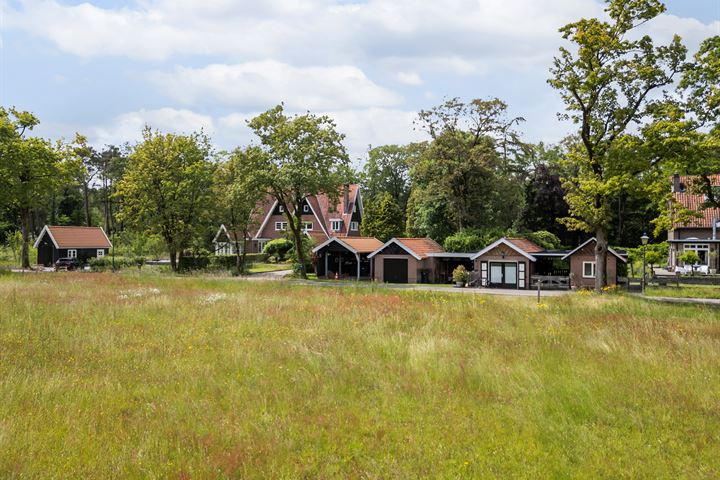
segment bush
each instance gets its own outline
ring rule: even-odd
[[[266,244],[262,252],[266,257],[273,256],[277,257],[281,261],[288,259],[289,252],[293,249],[293,243],[290,239],[282,238],[278,239],[272,240]]]
[[[549,250],[559,249],[561,246],[561,242],[559,238],[554,234],[550,232],[542,230],[530,233],[525,235],[525,238],[533,242],[539,246]]]
[[[453,281],[457,283],[461,282],[466,284],[469,279],[469,274],[463,265],[460,265],[454,269],[452,275]]]
[[[189,256],[183,256],[178,259],[178,271],[202,270],[207,269],[210,264],[210,258],[207,256],[199,256],[195,257]]]
[[[309,273],[313,271],[312,266],[312,249],[314,245],[314,242],[312,238],[303,235],[302,240],[302,246],[306,261],[305,267],[305,271]],[[299,274],[301,269],[294,245],[293,245],[289,252],[288,251],[287,257],[293,264],[293,268],[294,272]]]
[[[115,268],[118,269],[142,266],[145,262],[144,257],[133,257],[115,256],[114,260]],[[113,265],[113,259],[110,255],[105,257],[91,258],[88,263],[91,269],[91,271],[98,272],[106,271],[111,269]]]
[[[484,248],[505,234],[502,230],[496,229],[463,229],[446,238],[443,244],[444,249],[449,252],[464,252],[468,253],[477,252]]]

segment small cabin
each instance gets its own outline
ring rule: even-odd
[[[52,267],[59,258],[75,258],[81,263],[86,263],[92,258],[100,258],[109,254],[112,245],[104,231],[101,227],[55,226],[46,225],[38,236],[34,245],[38,253],[37,263],[46,267]]]

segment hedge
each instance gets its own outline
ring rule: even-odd
[[[182,271],[214,269],[219,270],[233,270],[236,265],[236,255],[223,255],[221,256],[209,256],[187,257],[180,257],[178,261],[178,269]],[[246,264],[249,265],[253,263],[262,262],[265,258],[264,254],[257,253],[246,254]]]

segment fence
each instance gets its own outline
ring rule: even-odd
[[[566,289],[570,289],[570,280],[569,276],[540,275],[533,275],[530,277],[531,281],[531,288],[537,289],[539,285],[541,290]]]

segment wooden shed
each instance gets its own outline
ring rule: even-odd
[[[108,254],[112,245],[104,231],[101,227],[57,226],[46,225],[38,236],[34,245],[38,252],[38,264],[48,267],[53,266],[59,258],[75,258],[82,263],[86,263],[91,258],[103,257]]]

